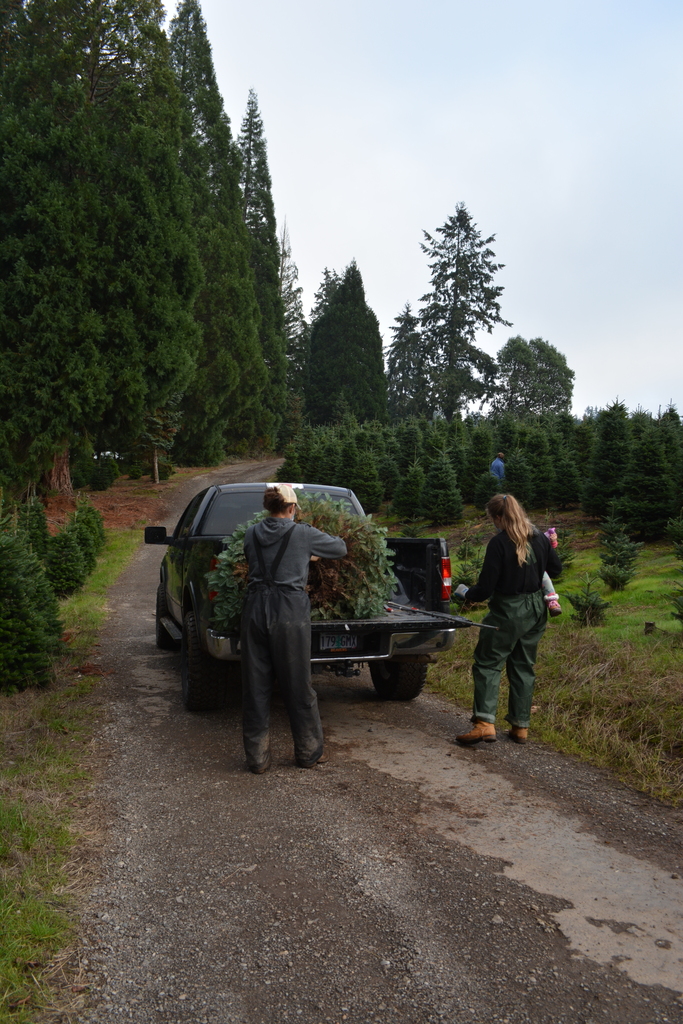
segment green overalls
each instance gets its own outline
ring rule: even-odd
[[[498,702],[501,670],[506,665],[509,688],[508,713],[505,718],[510,724],[528,729],[535,681],[535,666],[538,644],[546,628],[547,611],[539,581],[538,592],[509,595],[494,592],[489,604],[489,612],[484,619],[484,623],[497,626],[498,630],[481,630],[474,654],[473,674],[474,682],[474,702],[472,719],[495,723]],[[530,546],[530,562],[539,565],[533,550]]]

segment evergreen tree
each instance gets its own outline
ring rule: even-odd
[[[401,477],[397,461],[389,456],[385,456],[378,464],[378,473],[383,485],[383,496],[387,501],[392,499],[400,482]]]
[[[263,394],[261,420],[263,426],[262,433],[269,435],[272,441],[277,437],[286,404],[286,378],[287,374],[286,341],[284,330],[284,309],[280,291],[279,273],[280,257],[266,145],[256,94],[251,89],[238,141],[242,159],[241,181],[243,196],[243,216],[251,241],[250,263],[254,273],[256,297],[261,316],[259,335],[263,357],[268,371],[267,387]]]
[[[629,461],[630,451],[629,427],[625,405],[617,400],[605,410],[600,411],[596,425],[595,442],[582,495],[582,508],[589,515],[604,516],[611,502],[623,494],[623,479]]]
[[[37,554],[29,549],[23,531],[15,532],[6,516],[0,523],[0,687],[5,690],[12,687],[21,688],[33,683],[44,684],[50,680],[52,658],[59,653],[62,626],[58,618],[57,602]]]
[[[571,504],[577,503],[580,499],[581,489],[581,479],[573,452],[566,444],[560,443],[556,450],[555,457],[555,475],[552,496],[552,502],[558,505],[560,509],[565,509]]]
[[[540,427],[535,427],[529,431],[524,449],[524,453],[532,475],[532,490],[531,503],[533,507],[538,508],[549,505],[552,501],[554,491],[555,473],[547,432]]]
[[[635,564],[639,550],[643,547],[643,543],[636,543],[631,541],[628,536],[623,522],[616,513],[614,502],[609,509],[609,513],[602,522],[600,543],[604,550],[600,555],[603,566],[598,574],[612,590],[623,590],[636,574]]]
[[[392,504],[392,512],[406,521],[413,521],[420,518],[422,506],[422,498],[425,481],[425,474],[419,463],[415,462],[401,479],[395,492]]]
[[[381,339],[377,318],[366,302],[360,271],[354,260],[346,270],[342,281],[331,296],[327,308],[313,324],[311,338],[310,386],[307,398],[307,407],[314,422],[328,422],[332,419],[336,403],[342,400],[359,420],[377,419],[381,421],[386,418],[386,380],[384,374]]]
[[[561,412],[569,410],[573,393],[574,372],[567,366],[566,359],[556,348],[541,338],[532,339],[528,342],[519,335],[508,340],[497,355],[498,369],[497,391],[493,404],[495,410],[511,412],[517,415],[538,415],[548,412]]]
[[[419,329],[419,319],[412,314],[410,303],[406,303],[404,309],[395,319],[396,327],[391,327],[393,338],[388,356],[387,368],[388,390],[388,409],[390,417],[395,421],[414,416],[431,416],[433,412],[430,396],[429,373],[429,362],[425,344]]]
[[[572,446],[575,456],[577,467],[580,475],[584,477],[588,475],[590,465],[592,457],[596,434],[596,421],[591,417],[584,417],[580,423],[575,428]]]
[[[422,433],[417,420],[411,419],[398,425],[397,430],[397,438],[400,450],[399,459],[399,468],[404,475],[408,470],[415,462],[422,462]]]
[[[303,312],[302,294],[303,290],[298,284],[298,268],[292,259],[289,233],[285,222],[282,229],[279,242],[280,250],[280,268],[279,273],[280,291],[284,312],[284,331],[286,342],[287,368],[287,386],[289,391],[303,399],[308,388],[308,381],[310,350],[310,330]]]
[[[461,518],[463,510],[462,496],[457,486],[457,482],[454,470],[446,454],[443,454],[432,463],[427,475],[422,493],[422,512],[432,525],[438,525],[451,524]]]
[[[489,473],[492,456],[493,439],[490,428],[486,422],[482,421],[472,429],[466,459],[466,464],[461,484],[464,500],[470,503],[474,501],[477,484],[482,474]]]
[[[374,513],[378,511],[382,500],[384,487],[379,477],[377,464],[372,451],[367,450],[360,453],[357,459],[354,472],[348,485],[358,497],[366,513]]]
[[[46,556],[50,539],[50,535],[48,530],[45,509],[41,501],[34,496],[17,508],[17,531],[23,534],[28,547],[39,559],[44,560]]]
[[[56,536],[51,537],[46,560],[46,573],[50,584],[56,595],[60,597],[70,594],[81,588],[88,574],[86,562],[79,540],[79,536],[71,524],[67,524]]]
[[[68,449],[75,440],[104,430],[114,439],[137,427],[146,411],[186,386],[193,374],[197,332],[192,311],[200,274],[191,228],[186,185],[178,166],[180,102],[170,69],[161,0],[103,0],[99,4],[34,0],[29,4],[5,5],[5,55],[0,72],[0,238],[0,450],[6,450],[17,479],[34,479],[48,469],[47,486],[70,490]]]
[[[432,400],[449,422],[457,411],[473,400],[483,401],[492,394],[494,387],[495,361],[475,345],[476,333],[481,330],[491,331],[495,324],[509,324],[501,318],[499,298],[504,289],[493,284],[494,275],[503,265],[492,262],[495,255],[489,247],[495,236],[483,238],[463,203],[459,203],[454,214],[435,232],[441,236],[438,240],[424,231],[425,243],[421,247],[430,260],[432,290],[422,297],[423,306],[420,312],[421,328],[429,351],[431,366]]]
[[[342,276],[334,270],[329,270],[326,266],[323,271],[323,278],[319,287],[314,296],[314,303],[310,315],[310,324],[313,325],[322,315],[327,309],[331,299],[338,286],[341,284]]]
[[[181,0],[171,25],[170,44],[172,65],[185,107],[181,164],[188,181],[203,277],[194,312],[202,333],[197,349],[197,373],[182,401],[182,425],[175,443],[175,456],[188,464],[209,465],[220,461],[230,440],[252,439],[262,432],[260,417],[267,376],[258,335],[260,317],[250,265],[250,240],[242,216],[242,197],[239,183],[240,159],[216,80],[209,40],[198,0]]]
[[[505,482],[502,482],[488,470],[480,475],[475,485],[473,499],[474,503],[477,508],[484,509],[491,497],[495,494],[500,492],[501,488],[505,486]]]
[[[495,449],[504,453],[510,452],[520,446],[520,435],[519,424],[515,417],[510,413],[506,413],[495,420]]]
[[[534,487],[532,472],[526,457],[522,450],[516,449],[506,458],[505,469],[505,489],[510,493],[527,508],[532,504]]]
[[[664,534],[668,520],[676,510],[675,497],[677,492],[666,452],[664,433],[659,424],[650,420],[638,431],[633,439],[629,464],[623,479],[623,496],[619,503],[619,508],[631,533],[637,532],[645,539],[656,539]]]

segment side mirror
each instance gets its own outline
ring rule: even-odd
[[[147,544],[168,544],[171,538],[167,536],[166,527],[150,526],[146,526],[144,530],[144,542]]]

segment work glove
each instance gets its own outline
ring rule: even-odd
[[[456,596],[461,600],[465,601],[469,588],[464,584],[460,584],[455,588],[454,595]]]

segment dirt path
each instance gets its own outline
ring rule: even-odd
[[[101,879],[83,914],[81,961],[92,983],[90,1004],[69,1020],[209,1024],[424,1022],[627,1022],[683,1021],[683,816],[613,783],[607,776],[531,743],[523,748],[504,741],[475,750],[459,750],[451,740],[467,717],[433,694],[406,705],[377,702],[366,674],[354,681],[319,675],[318,687],[332,761],[309,771],[294,768],[288,725],[279,701],[274,714],[274,767],[263,777],[245,771],[241,746],[239,695],[218,715],[190,715],[181,708],[178,655],[154,647],[154,598],[162,549],[150,546],[143,549],[111,594],[112,613],[102,639],[101,660],[113,673],[106,682],[107,719],[97,740],[108,767],[96,798],[110,815]],[[233,466],[221,479],[265,479],[274,466],[264,463]],[[179,490],[170,526],[202,479]]]

